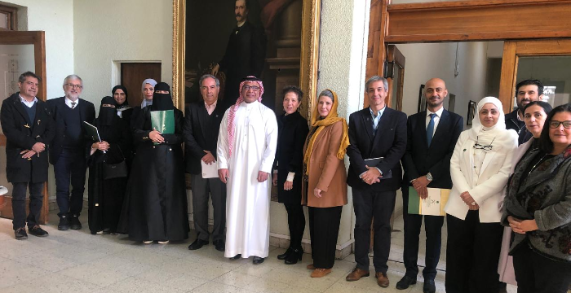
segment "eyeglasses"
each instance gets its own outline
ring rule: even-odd
[[[549,123],[550,128],[554,129],[559,128],[560,125],[564,125],[562,126],[566,129],[571,129],[571,121],[556,121],[554,120]]]
[[[474,149],[480,149],[486,152],[489,151],[491,151],[493,146],[492,146],[494,139],[495,141],[495,136],[494,138],[490,143],[489,145],[482,145],[478,143],[478,136],[477,139],[476,144],[473,145]]]
[[[255,91],[261,90],[260,89],[260,87],[258,86],[254,86],[244,85],[243,88],[243,90],[247,90],[246,91],[250,89],[254,90]]]
[[[83,87],[84,86],[80,85],[68,83],[67,85],[66,83],[67,86],[75,89],[82,89]]]

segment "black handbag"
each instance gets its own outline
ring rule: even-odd
[[[123,178],[127,177],[128,173],[127,163],[126,165],[125,157],[122,152],[120,147],[118,147],[120,152],[123,157],[123,159],[120,163],[111,164],[104,162],[104,172],[103,176],[105,180],[110,179],[119,178]]]

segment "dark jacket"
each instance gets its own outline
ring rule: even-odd
[[[512,129],[516,131],[518,135],[518,145],[520,145],[528,141],[532,136],[532,135],[527,129],[524,121],[520,121],[518,118],[518,111],[517,109],[505,115],[506,130],[507,129]]]
[[[373,135],[373,128],[372,119],[369,108],[366,108],[351,114],[349,118],[349,135],[350,145],[347,149],[347,154],[350,160],[347,182],[351,187],[365,190],[384,191],[395,191],[399,189],[402,181],[402,174],[400,161],[405,152],[407,141],[406,114],[386,107],[380,119],[376,135]],[[376,167],[380,169],[383,174],[387,174],[391,169],[392,173],[392,178],[382,179],[381,182],[369,185],[362,181],[358,176],[367,170],[363,159],[385,157]]]
[[[55,134],[53,121],[49,108],[45,102],[38,100],[36,107],[36,114],[33,123],[30,124],[28,115],[22,103],[18,92],[3,101],[0,117],[3,132],[7,139],[6,148],[7,180],[10,182],[33,182],[38,183],[47,181],[48,175],[48,153],[49,145]],[[20,152],[24,150],[31,150],[33,145],[38,142],[42,142],[47,146],[45,151],[33,156],[29,159],[23,159]]]
[[[217,103],[216,107],[210,116],[209,116],[203,101],[190,104],[186,106],[183,132],[185,144],[186,164],[186,172],[192,174],[201,174],[201,159],[206,154],[204,150],[209,150],[216,159],[217,156],[217,144],[220,124],[224,115],[225,109],[221,103]]]
[[[273,169],[278,171],[278,183],[277,187],[278,193],[278,201],[282,203],[291,204],[301,204],[301,184],[303,169],[303,149],[305,140],[309,131],[308,127],[307,120],[301,116],[298,111],[286,116],[285,114],[278,117],[278,138],[277,149]],[[295,173],[293,184],[292,190],[284,190],[283,186],[290,171]]]
[[[426,122],[427,112],[425,111],[409,116],[407,124],[407,147],[402,162],[405,171],[404,180],[404,185],[410,185],[410,181],[424,175],[430,172],[434,179],[427,187],[451,189],[452,183],[450,175],[450,160],[459,136],[463,129],[463,117],[443,109],[440,120],[432,139],[430,147],[427,146],[426,131]]]
[[[64,107],[68,107],[65,103],[65,97],[61,97],[46,101],[52,113],[52,116],[55,122],[55,131],[56,133],[50,149],[50,164],[56,164],[63,149],[63,144],[65,139],[66,127],[64,117]],[[77,107],[79,108],[80,118],[81,122],[86,121],[89,123],[93,123],[95,116],[95,109],[92,103],[80,98],[78,101]],[[87,137],[83,124],[81,127],[81,134],[84,139],[84,144],[87,145],[91,143],[91,138]],[[82,148],[85,152],[85,158],[87,159],[89,155],[89,148],[87,147]]]

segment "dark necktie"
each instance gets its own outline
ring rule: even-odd
[[[433,136],[434,130],[434,117],[437,115],[433,113],[430,114],[430,120],[427,127],[427,143],[429,147],[430,147]]]
[[[72,102],[71,103],[71,109],[74,109],[76,104],[76,102],[74,101]]]

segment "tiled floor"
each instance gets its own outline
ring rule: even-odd
[[[0,218],[0,292],[6,293],[43,292],[182,292],[382,292],[422,292],[422,280],[407,290],[400,291],[395,289],[395,284],[405,274],[402,262],[402,232],[394,232],[389,274],[391,285],[386,289],[380,288],[372,276],[356,282],[346,282],[345,277],[355,266],[353,255],[336,262],[331,274],[321,279],[309,278],[310,272],[304,267],[311,262],[308,254],[304,255],[303,262],[295,265],[286,265],[276,259],[276,255],[282,253],[283,249],[272,247],[269,258],[262,265],[253,265],[250,260],[227,260],[211,244],[193,252],[186,249],[191,240],[184,243],[138,245],[126,239],[125,235],[90,235],[86,226],[81,231],[57,231],[55,215],[50,224],[44,228],[51,234],[46,238],[29,237],[27,241],[15,241],[10,220]],[[438,292],[444,292],[444,273],[439,273],[436,280]],[[397,219],[394,228],[402,230],[402,220]],[[440,269],[445,269],[445,262],[441,260]],[[515,292],[513,287],[507,292]]]

